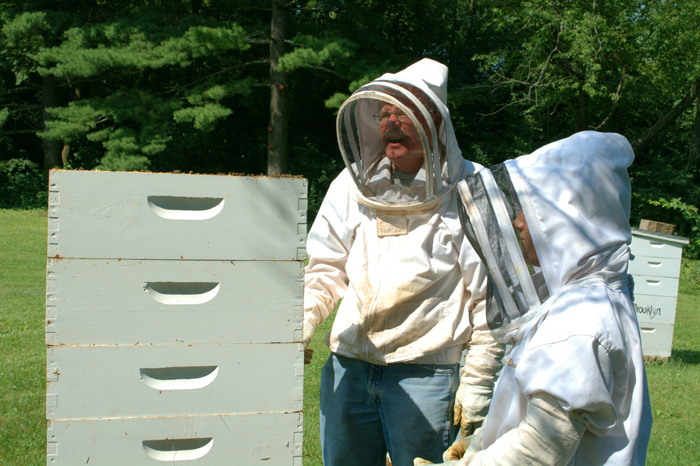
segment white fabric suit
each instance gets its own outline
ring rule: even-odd
[[[456,142],[445,103],[447,68],[430,60],[424,60],[399,73],[386,75],[357,91],[344,105],[338,115],[338,136],[340,148],[348,167],[332,183],[308,236],[307,245],[309,263],[306,269],[304,313],[305,325],[317,326],[328,317],[342,297],[332,329],[325,340],[334,354],[380,366],[407,363],[425,365],[453,365],[459,362],[464,347],[468,346],[467,368],[462,377],[463,383],[479,386],[465,410],[474,422],[481,420],[487,409],[502,350],[491,336],[485,317],[486,270],[463,235],[457,212],[457,182],[478,167],[462,158]],[[371,118],[386,101],[407,115],[420,131],[424,160],[423,167],[405,181],[384,156],[378,123]],[[439,112],[437,119],[443,123],[437,128],[429,111]],[[437,400],[416,400],[418,406],[431,404]],[[389,438],[387,444],[393,460],[400,454],[392,452]]]
[[[482,451],[453,464],[488,465],[526,464],[571,465],[644,465],[651,426],[651,413],[638,325],[627,276],[631,231],[628,223],[631,193],[627,169],[634,157],[630,144],[621,135],[583,132],[543,147],[532,154],[508,161],[499,169],[491,168],[503,198],[512,197],[514,210],[510,215],[523,211],[541,268],[530,269],[542,278],[528,299],[516,296],[525,287],[523,276],[514,278],[521,263],[514,259],[512,268],[496,265],[502,278],[494,278],[494,297],[490,302],[499,303],[489,315],[489,323],[501,340],[514,342],[494,393],[491,409],[480,436]],[[481,179],[492,175],[481,173],[459,186],[470,217],[466,227],[485,255],[504,257],[503,249],[476,239],[479,219],[488,214],[478,207]],[[508,309],[509,304],[519,303],[516,309]]]

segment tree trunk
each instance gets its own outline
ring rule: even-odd
[[[640,153],[652,139],[659,134],[674,122],[693,102],[698,97],[700,90],[700,79],[698,77],[692,85],[690,90],[686,96],[644,134],[634,141],[632,145],[635,152]]]
[[[284,53],[284,40],[287,34],[288,12],[281,2],[272,0],[272,13],[270,51],[270,87],[271,91],[270,108],[270,119],[268,129],[268,154],[267,175],[271,176],[283,174],[287,170],[288,134],[288,92],[286,86],[286,74],[277,70],[279,59]]]
[[[59,106],[58,97],[58,90],[54,76],[48,75],[43,79],[42,98],[43,109],[42,113],[44,124],[44,131],[48,130],[47,122],[54,119],[45,109]],[[61,152],[63,148],[61,142],[56,140],[43,139],[44,161],[44,167],[46,171],[56,167],[63,167]]]

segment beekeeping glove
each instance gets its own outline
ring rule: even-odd
[[[454,425],[460,425],[460,437],[463,438],[472,435],[476,429],[480,427],[484,418],[486,417],[492,397],[493,387],[489,387],[478,385],[473,385],[462,382],[459,387],[456,395],[454,411]]]
[[[525,418],[519,425],[502,436],[486,449],[478,452],[472,457],[466,459],[471,466],[475,466],[503,464],[511,465],[552,466],[567,465],[575,453],[588,426],[586,419],[577,413],[565,411],[556,399],[545,393],[538,393],[530,400]]]
[[[443,461],[460,460],[458,459],[466,458],[478,452],[481,448],[483,433],[483,428],[479,428],[473,435],[457,439],[443,454]]]
[[[427,460],[425,460],[421,458],[415,458],[414,461],[414,466],[434,465],[432,464],[435,464]],[[435,466],[461,466],[461,463],[458,461],[453,461],[451,460],[440,464]]]
[[[305,349],[309,343],[313,336],[315,327],[311,322],[305,318],[303,319],[302,334],[302,341]]]
[[[504,345],[495,341],[489,331],[474,331],[470,340],[468,351],[465,358],[465,365],[462,369],[460,385],[456,394],[454,413],[454,425],[460,425],[461,437],[465,437],[472,434],[481,424],[488,412],[498,371],[502,368],[501,362],[504,352]]]

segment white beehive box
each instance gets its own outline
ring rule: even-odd
[[[690,241],[686,238],[633,228],[632,235],[631,251],[634,257],[629,266],[629,273],[634,277],[634,303],[641,332],[643,353],[648,356],[669,357],[671,353],[674,322],[681,263],[682,247]]]
[[[306,224],[307,183],[305,179],[103,172],[51,171],[50,179],[46,317],[47,371],[47,464],[132,465],[182,464],[205,465],[302,465],[303,353],[301,341]]]

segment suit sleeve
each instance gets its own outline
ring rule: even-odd
[[[354,238],[355,228],[350,225],[350,217],[356,218],[359,214],[349,174],[344,170],[332,183],[315,219],[307,239],[307,251],[309,262],[305,270],[304,309],[304,319],[315,327],[324,321],[334,309],[337,303],[344,295],[348,286],[348,279],[345,267]]]

